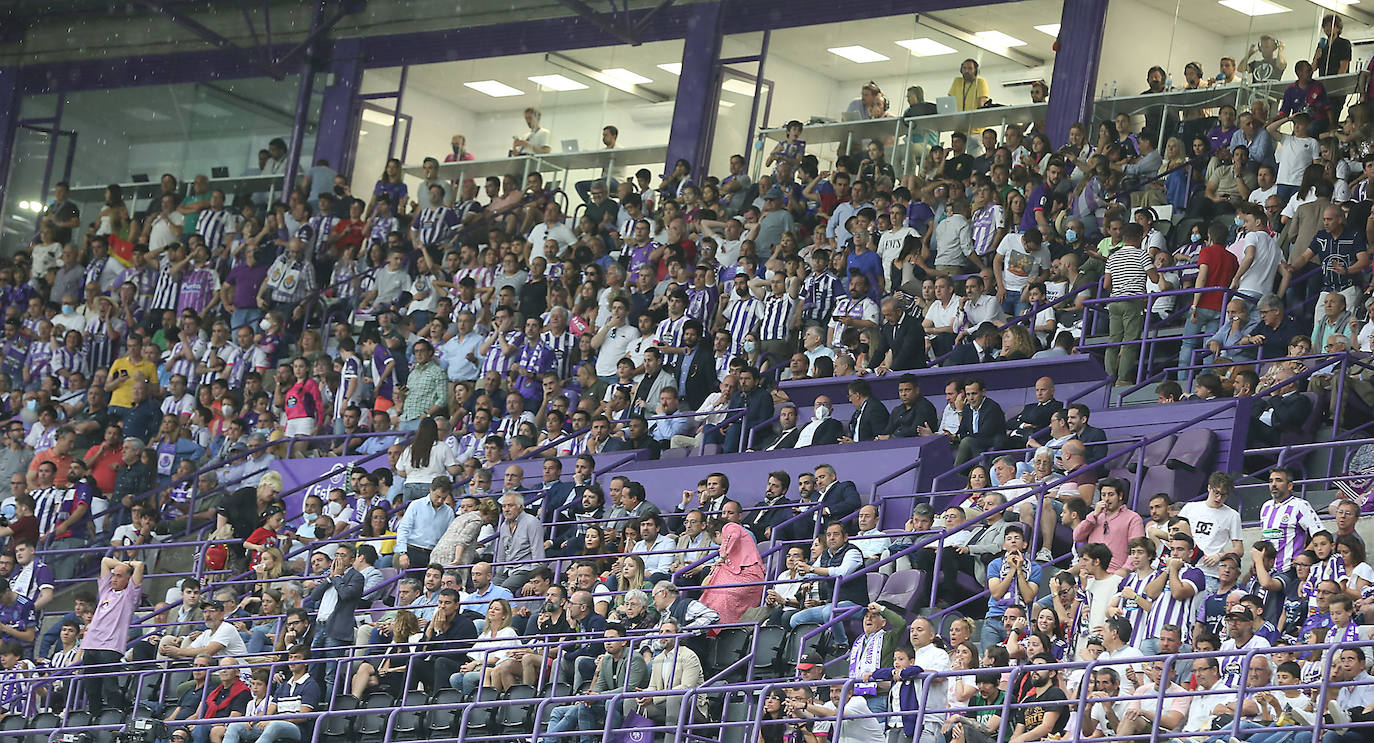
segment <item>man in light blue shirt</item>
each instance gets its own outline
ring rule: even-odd
[[[429,497],[412,502],[407,508],[397,528],[393,566],[403,571],[413,567],[428,566],[430,553],[454,517],[454,511],[447,502],[451,492],[451,483],[448,477],[440,475],[434,478],[430,486]]]
[[[1232,135],[1230,142],[1232,148],[1241,145],[1245,146],[1249,153],[1250,161],[1256,168],[1261,165],[1276,166],[1273,140],[1262,122],[1257,121],[1251,113],[1243,113],[1239,120],[1240,126]]]
[[[652,583],[669,579],[672,571],[672,564],[676,555],[673,551],[676,547],[676,542],[662,533],[664,522],[660,515],[652,514],[641,519],[639,523],[641,540],[634,545],[631,552],[643,559],[645,579]]]
[[[649,435],[656,440],[670,443],[674,435],[691,435],[693,418],[685,416],[672,418],[658,418],[650,421]],[[675,387],[669,386],[660,390],[660,397],[659,416],[676,415],[680,409],[680,400],[678,391]],[[688,354],[697,352],[693,347]],[[683,364],[689,363],[689,359],[684,359]]]
[[[439,348],[439,361],[446,371],[450,381],[476,380],[479,371],[477,350],[483,340],[483,336],[474,331],[475,318],[470,311],[460,311],[457,316],[458,333]]]
[[[377,436],[368,436],[358,448],[359,453],[371,455],[385,452],[390,445],[400,441],[400,436]],[[372,417],[373,433],[381,433],[392,430],[390,414],[384,411],[374,411]]]
[[[497,599],[514,600],[514,594],[508,589],[493,581],[494,570],[490,562],[480,562],[473,565],[471,573],[471,580],[474,588],[473,592],[463,592],[460,597],[460,611],[471,612],[485,617],[488,604]],[[485,624],[485,618],[473,621],[479,633],[483,631]]]

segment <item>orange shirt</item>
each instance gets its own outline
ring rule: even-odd
[[[63,456],[57,454],[55,448],[49,448],[35,455],[28,468],[30,472],[37,472],[39,466],[44,462],[53,462],[57,469],[54,485],[65,487],[69,486],[69,467],[74,458],[71,454]]]

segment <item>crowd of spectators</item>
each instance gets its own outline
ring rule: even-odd
[[[908,370],[1063,356],[1105,328],[1105,368],[1122,385],[1135,383],[1143,327],[1183,326],[1178,366],[1207,365],[1187,394],[1172,380],[1158,386],[1159,402],[1256,394],[1250,443],[1270,445],[1321,413],[1300,390],[1334,390],[1334,366],[1311,371],[1301,358],[1324,351],[1374,351],[1367,282],[1374,127],[1361,91],[1348,108],[1312,78],[1348,72],[1349,46],[1331,15],[1325,41],[1271,118],[1267,105],[1191,112],[1074,126],[1058,151],[1037,122],[951,135],[899,180],[879,139],[823,168],[793,121],[755,183],[737,154],[721,178],[680,160],[658,180],[648,169],[577,183],[578,206],[537,172],[446,182],[431,157],[414,199],[394,159],[364,201],[321,162],[278,204],[164,176],[161,196],[133,206],[111,185],[99,214],[87,221],[59,183],[29,249],[1,263],[0,465],[11,486],[0,513],[0,716],[63,709],[74,683],[62,668],[156,662],[190,672],[187,683],[166,689],[100,676],[83,685],[93,715],[142,699],[187,742],[310,739],[312,717],[244,724],[230,717],[320,712],[338,697],[450,690],[471,699],[513,690],[642,693],[618,706],[596,700],[553,708],[548,732],[591,731],[639,717],[665,724],[717,714],[707,694],[685,710],[677,691],[701,684],[724,625],[800,633],[830,623],[794,670],[805,683],[764,698],[763,740],[1046,740],[1075,724],[1085,736],[1139,735],[1155,727],[1211,737],[1218,718],[1240,715],[1246,730],[1329,712],[1334,722],[1374,718],[1374,685],[1348,687],[1328,701],[1302,690],[1225,697],[1243,675],[1250,687],[1314,682],[1329,654],[1336,680],[1367,679],[1366,649],[1339,644],[1366,639],[1374,583],[1352,500],[1333,503],[1334,529],[1293,489],[1293,471],[1272,467],[1259,540],[1244,540],[1229,475],[1212,474],[1205,493],[1149,494],[1149,520],[1130,509],[1130,483],[1086,468],[1107,454],[1088,406],[1062,404],[1049,377],[1034,382],[1036,401],[1008,419],[977,370],[950,382],[937,409]],[[621,475],[598,484],[596,458],[619,451],[761,452],[942,434],[959,464],[1007,447],[1025,452],[968,468],[968,494],[938,513],[923,503],[896,532],[830,464],[746,485],[764,497],[736,500],[726,474],[712,473],[663,514],[640,483]],[[940,599],[897,608],[846,577],[967,521],[971,525],[896,562],[929,575]],[[364,457],[341,486],[288,507],[276,461],[318,457]],[[174,572],[156,546],[204,538],[193,557],[229,584],[187,578],[152,596],[148,576]],[[1330,644],[1331,651],[1204,658],[1165,667],[1131,659],[1190,650],[1244,651],[1284,644]],[[847,376],[847,421],[827,394],[794,401],[782,381]],[[1267,36],[1241,63],[1255,82],[1276,79],[1286,66],[1283,46]],[[965,111],[988,103],[976,61],[967,60],[950,90]],[[1085,716],[1071,720],[1082,673],[1035,669],[1035,665],[1096,659]],[[548,152],[551,135],[532,108],[510,154]],[[939,624],[907,610],[944,611],[970,578],[990,593]],[[860,119],[884,115],[887,99],[870,83],[852,109]],[[1162,715],[1148,696],[1160,687],[1218,695],[1168,700]],[[873,378],[896,375],[897,403],[874,394]],[[776,570],[760,555],[763,542],[789,542]],[[921,693],[959,712],[915,715]],[[1374,406],[1371,382],[1354,374],[1347,389]],[[286,146],[274,140],[262,169],[279,173]],[[1238,64],[1224,57],[1216,84],[1235,82]],[[68,589],[75,610],[42,615]],[[159,628],[129,637],[135,611]],[[1040,485],[1048,494],[987,515]],[[445,161],[472,159],[460,134]],[[1152,68],[1147,92],[1164,92],[1167,75]],[[910,90],[908,112],[925,113],[922,90]],[[1199,65],[1189,65],[1187,87],[1206,85]],[[1004,694],[1025,705],[1002,721]],[[991,669],[951,680],[934,671]]]

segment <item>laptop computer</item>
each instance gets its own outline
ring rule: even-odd
[[[229,170],[227,166],[217,166],[211,168],[211,177],[217,179],[224,179],[229,177]]]
[[[958,112],[957,101],[953,96],[941,96],[936,98],[936,110],[937,114],[952,114]]]
[[[561,151],[564,153],[575,153],[579,151],[578,141],[574,139],[561,140]]]

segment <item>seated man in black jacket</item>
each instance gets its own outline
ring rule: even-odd
[[[885,432],[888,424],[889,413],[881,402],[873,397],[869,383],[863,379],[856,379],[848,384],[848,398],[854,409],[850,422],[850,436],[840,438],[840,443],[848,443],[874,440],[878,434]]]
[[[1049,427],[1053,413],[1063,409],[1063,403],[1055,399],[1055,383],[1048,377],[1043,377],[1036,381],[1035,389],[1036,401],[1024,407],[1018,415],[1008,422],[1009,446],[1026,446],[1026,442],[1035,432]]]
[[[956,447],[955,463],[960,464],[989,450],[1000,448],[1004,440],[1006,425],[1005,416],[999,404],[986,396],[985,383],[980,379],[970,379],[965,382],[965,401],[960,413],[960,424],[956,433],[951,435],[951,441]]]
[[[608,439],[604,451],[617,451],[641,449],[647,450],[651,460],[660,458],[660,442],[649,435],[647,419],[643,416],[636,414],[631,416],[622,430]]]
[[[1251,436],[1259,445],[1274,446],[1280,444],[1280,434],[1299,431],[1313,412],[1311,399],[1299,393],[1295,383],[1286,383],[1272,397],[1255,399],[1252,404],[1251,415]],[[1283,368],[1276,375],[1276,384],[1285,382],[1294,376],[1291,369]]]
[[[895,297],[889,297],[883,300],[881,307],[881,321],[879,327],[879,342],[875,353],[870,356],[870,363],[876,363],[872,370],[880,376],[894,370],[899,371],[924,368],[927,364],[924,318],[920,308],[911,303],[908,309],[903,309]]]
[[[1107,456],[1106,433],[1101,429],[1089,424],[1091,412],[1087,405],[1076,403],[1067,407],[1067,415],[1066,419],[1070,430],[1080,442],[1084,444],[1086,462],[1091,463],[1099,461]]]
[[[890,410],[887,427],[875,438],[879,440],[914,437],[921,435],[918,430],[923,423],[931,431],[938,430],[939,417],[933,405],[920,394],[919,382],[916,376],[907,373],[898,381],[898,394],[901,404]]]

